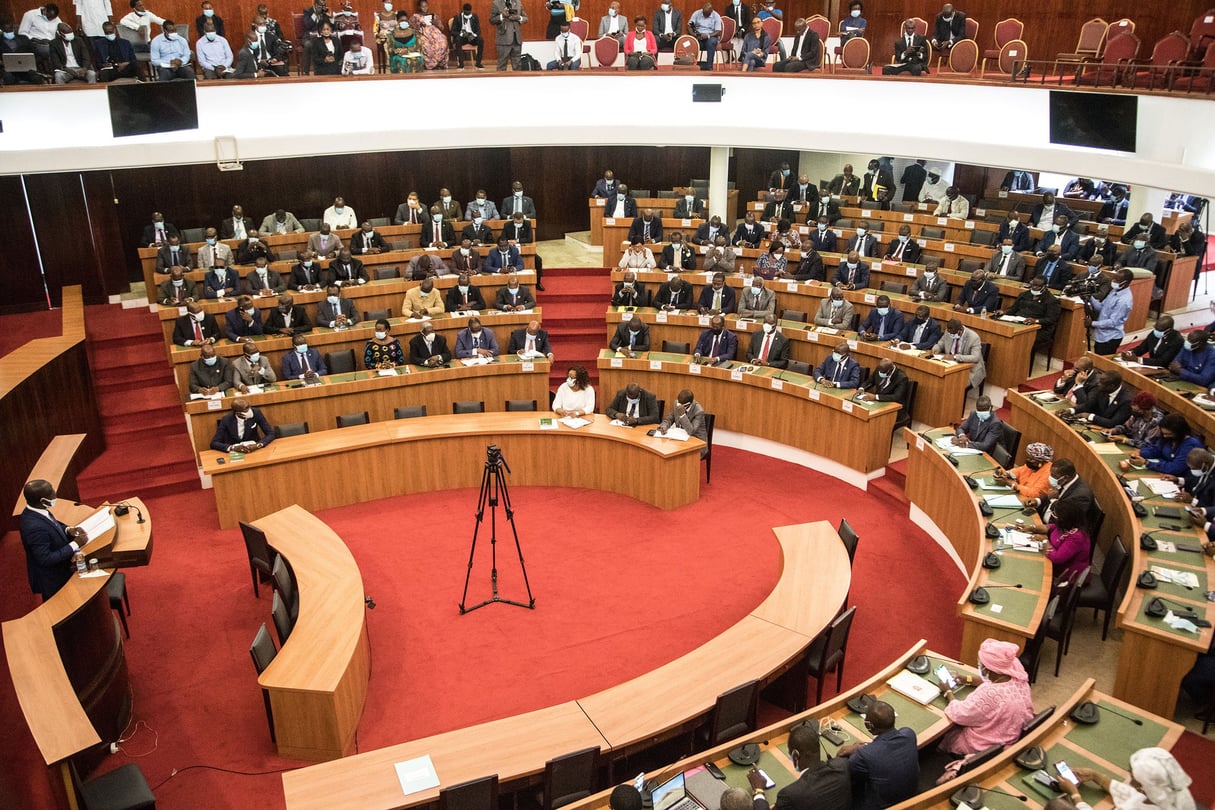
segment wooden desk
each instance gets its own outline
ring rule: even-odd
[[[1182,308],[1188,304],[1195,278],[1198,256],[1177,256],[1172,260],[1164,287],[1164,295],[1161,305],[1161,311],[1169,311]]]
[[[375,324],[363,320],[359,325],[344,329],[332,329],[328,327],[314,327],[307,335],[308,345],[324,354],[346,350],[354,350],[356,368],[362,369],[365,346],[374,336]],[[420,331],[422,323],[428,322],[446,339],[449,350],[454,353],[457,336],[468,324],[468,316],[448,315],[428,320],[397,318],[389,319],[392,334],[400,340],[403,352],[408,360],[410,340]],[[506,351],[511,331],[524,327],[532,320],[542,320],[542,307],[537,307],[527,312],[505,313],[488,310],[478,316],[484,326],[493,332],[502,350]],[[266,334],[250,338],[268,361],[277,376],[281,376],[283,355],[293,351],[292,336]],[[189,378],[191,366],[200,357],[200,347],[172,346],[170,356],[177,385],[183,400],[189,400]],[[225,339],[215,345],[216,353],[231,360],[243,355],[243,343],[233,343]]]
[[[201,454],[204,473],[212,477],[221,528],[229,528],[298,502],[310,511],[403,494],[478,486],[486,444],[498,444],[513,471],[513,486],[560,486],[599,489],[623,494],[667,510],[697,501],[699,493],[701,441],[678,442],[648,437],[644,432],[613,426],[601,415],[583,429],[541,430],[538,419],[554,415],[543,411],[536,413],[496,413],[449,415],[390,421],[283,438],[239,461],[226,461],[228,456],[208,449]],[[333,477],[335,463],[353,464],[361,470],[411,470],[408,476],[389,474]]]
[[[1161,531],[1161,523],[1171,523],[1154,516],[1136,518],[1118,479],[1118,462],[1127,456],[1126,452],[1098,453],[1094,446],[1055,415],[1063,403],[1042,404],[1029,395],[1009,391],[1013,424],[1023,432],[1023,442],[1044,441],[1055,447],[1055,456],[1073,459],[1079,475],[1090,485],[1105,514],[1103,545],[1108,546],[1108,537],[1121,536],[1131,554],[1130,581],[1154,564],[1193,572],[1208,583],[1215,580],[1215,562],[1203,555],[1182,552],[1144,551],[1137,542],[1142,532],[1152,532],[1155,538],[1198,545],[1206,537],[1197,529],[1187,524],[1179,531]],[[1156,595],[1190,606],[1207,621],[1215,617],[1215,610],[1201,595],[1210,585],[1189,592],[1164,583],[1158,591],[1143,591],[1130,584],[1118,609],[1117,625],[1124,630],[1113,695],[1154,713],[1171,717],[1176,704],[1180,681],[1199,655],[1211,647],[1213,628],[1200,628],[1196,634],[1177,631],[1144,613],[1146,602]],[[1146,507],[1167,503],[1161,499],[1148,497],[1148,491],[1133,481],[1144,474],[1128,472],[1123,475],[1137,487]],[[1090,431],[1086,434],[1095,440],[1098,436]]]
[[[52,773],[52,784],[62,806],[76,809],[78,805],[68,764],[77,756],[79,768],[87,773],[100,760],[95,746],[118,740],[130,718],[129,688],[122,633],[111,611],[106,586],[111,574],[103,569],[98,575],[82,578],[75,575],[50,599],[23,617],[2,623],[5,652],[16,695],[34,742]],[[88,558],[118,546],[132,551],[141,546],[148,556],[151,546],[151,520],[138,525],[134,511],[115,519],[115,527],[82,548]],[[75,524],[96,510],[62,501],[53,511],[60,520]],[[143,508],[142,502],[134,498],[131,502]]]
[[[837,335],[819,332],[815,326],[794,321],[780,321],[781,332],[791,341],[791,359],[817,366],[830,352],[839,339],[848,339],[859,362],[874,368],[880,359],[889,358],[899,365],[919,387],[913,411],[913,418],[926,424],[944,424],[961,419],[963,398],[971,364],[950,364],[923,357],[921,352],[904,352],[892,348],[886,343],[862,341],[856,332],[847,332]],[[657,310],[642,308],[631,313],[649,325],[651,346],[660,347],[665,340],[695,344],[704,328],[698,316],[667,313],[661,322]],[[752,334],[762,327],[758,321],[740,322],[736,315],[726,315],[727,327],[737,334],[739,342],[739,361],[744,363]],[[622,311],[608,310],[607,327],[609,342],[626,313]]]
[[[736,375],[734,370],[708,366],[689,366],[690,356],[658,352],[640,353],[637,359],[617,358],[611,350],[603,349],[598,360],[601,390],[614,392],[634,381],[671,404],[680,390],[691,389],[707,411],[716,414],[716,429],[735,431],[791,446],[831,460],[871,478],[870,473],[882,474],[889,458],[890,438],[899,407],[897,403],[854,402],[849,391],[816,386],[809,376],[783,371],[778,379],[771,367]]]
[[[73,501],[79,498],[76,477],[80,465],[75,458],[88,434],[56,435],[50,442],[29,473],[26,482],[39,479],[48,481],[55,487],[58,497],[66,501]],[[14,519],[27,507],[23,492],[17,496],[12,513]]]
[[[298,591],[299,614],[293,630],[275,658],[257,680],[269,694],[279,755],[291,759],[328,760],[354,754],[357,729],[364,707],[370,671],[370,657],[361,573],[346,544],[326,524],[298,506],[291,506],[257,521],[255,525],[265,533],[270,545],[290,563]]]
[[[591,237],[590,245],[604,245],[604,207],[610,202],[605,198],[590,197],[588,201],[588,209]],[[673,219],[674,208],[683,195],[667,198],[634,198],[638,214],[649,208],[655,209],[664,220],[671,219],[676,222],[681,222]],[[735,223],[738,219],[738,189],[729,189],[727,193],[727,211],[710,213],[721,213],[723,223]],[[706,220],[701,218],[693,218],[688,226],[693,230]],[[731,232],[735,225],[729,224]]]
[[[287,808],[295,810],[344,806],[364,808],[405,808],[435,802],[439,789],[403,796],[392,764],[428,754],[444,787],[496,772],[505,790],[516,789],[543,772],[545,760],[579,748],[598,746],[606,752],[625,753],[621,743],[613,743],[613,735],[626,744],[665,735],[668,729],[685,724],[709,711],[719,693],[751,679],[762,678],[782,664],[782,655],[797,655],[833,618],[849,588],[850,570],[846,552],[831,525],[821,522],[773,529],[783,552],[782,574],[769,596],[738,624],[669,665],[587,698],[282,774]],[[634,693],[642,695],[636,703],[620,703]],[[657,681],[662,695],[649,687]],[[679,663],[692,664],[671,672]]]
[[[1156,369],[1146,369],[1103,356],[1089,353],[1088,357],[1093,361],[1095,367],[1101,371],[1116,370],[1121,374],[1125,382],[1136,390],[1147,391],[1155,396],[1162,410],[1181,414],[1195,431],[1203,435],[1208,443],[1215,442],[1215,409],[1209,410],[1194,402],[1193,395],[1205,394],[1206,388],[1182,379],[1161,384],[1154,375],[1145,374],[1144,371],[1156,371]]]
[[[999,569],[989,570],[982,567],[982,559],[989,551],[997,551],[1002,545],[985,537],[984,529],[988,521],[981,513],[978,505],[983,493],[970,490],[963,479],[964,474],[989,480],[996,463],[987,454],[954,456],[959,466],[954,467],[943,452],[932,444],[936,438],[952,435],[953,430],[945,429],[916,434],[909,430],[905,431],[909,452],[905,490],[914,508],[921,510],[950,543],[969,575],[969,580],[957,603],[957,613],[964,620],[961,660],[977,661],[979,646],[987,637],[1011,642],[1022,648],[1037,630],[1050,597],[1052,566],[1044,555],[1010,550],[998,551],[1004,564]],[[969,602],[970,593],[977,587],[1018,585],[1023,588],[1001,588],[989,591],[991,603],[981,606]],[[1020,517],[1018,508],[995,510],[991,522],[1000,527],[1011,525]],[[1000,606],[999,614],[992,609]]]

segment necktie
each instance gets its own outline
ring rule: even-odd
[[[856,268],[851,268],[849,271],[849,277],[848,284],[855,284],[856,272]]]
[[[165,242],[165,236],[163,228],[158,225],[156,229],[155,237],[155,241],[158,243]]]
[[[905,244],[906,243],[900,242],[899,243],[894,254],[894,258],[897,260],[901,260]]]
[[[722,294],[721,290],[717,290],[714,294],[713,301],[713,309],[720,311],[721,307],[722,299]]]
[[[719,335],[715,335],[712,341],[711,347],[710,356],[715,357],[717,356],[718,345],[720,337]]]
[[[480,335],[481,334],[477,333],[473,335],[473,348],[480,348]]]
[[[879,321],[879,330],[878,335],[879,339],[884,339],[886,334],[885,328],[887,321],[886,316],[880,316]]]
[[[633,349],[635,346],[636,333],[629,329],[629,348]]]
[[[535,351],[535,336],[528,335],[526,343],[526,351],[530,353]]]
[[[946,214],[948,215],[952,213],[952,201],[949,201],[947,205]]]
[[[766,363],[770,349],[772,340],[772,333],[768,333],[764,339],[759,359],[761,363]]]
[[[302,367],[305,372],[311,371],[310,363],[309,362],[307,353],[301,354],[302,362]]]
[[[832,381],[833,385],[838,383],[840,372],[843,366],[845,361],[841,361],[835,365],[835,369],[832,377]]]
[[[183,300],[184,292],[184,287],[176,287],[175,290],[176,299],[179,303]]]
[[[563,60],[568,60],[569,56],[568,47],[568,35],[563,35],[562,44],[562,56]]]
[[[630,402],[628,405],[627,415],[635,418],[639,416],[638,409],[638,402]]]
[[[434,236],[433,241],[437,242],[441,241],[440,236],[440,225],[435,223],[434,230]]]
[[[178,248],[172,246],[171,251],[171,256],[172,264],[175,265],[178,263]]]
[[[922,340],[923,334],[927,324],[927,320],[916,328],[913,334],[913,343],[918,344]]]
[[[198,321],[191,316],[191,320],[193,325],[194,335],[194,341],[201,341],[204,339],[200,325]]]
[[[960,334],[959,336],[955,336],[951,353],[952,354],[956,355],[960,348]]]
[[[1004,256],[1001,264],[1000,275],[1008,275],[1008,266],[1011,258],[1011,254],[1009,254]]]

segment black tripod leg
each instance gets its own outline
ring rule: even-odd
[[[475,523],[464,587],[461,600],[459,605],[460,613],[463,614],[467,612],[465,606],[471,573],[473,565],[478,534],[483,520],[485,506],[488,498],[490,482],[489,478],[490,472],[488,464],[484,470],[475,519]]]

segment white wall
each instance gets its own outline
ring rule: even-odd
[[[338,151],[369,152],[496,145],[625,144],[764,147],[943,160],[993,166],[1019,166],[1215,196],[1215,104],[1208,100],[1144,96],[1139,99],[1139,151],[1132,155],[1048,144],[1048,91],[1021,85],[956,85],[941,83],[724,74],[592,74],[459,76],[199,87],[200,130],[120,139],[111,137],[105,89],[68,89],[5,93],[0,141],[0,173],[11,174],[215,161],[214,137],[234,136],[243,160],[329,154]],[[896,121],[873,115],[823,114],[822,110],[884,110],[896,102],[925,112]],[[720,82],[726,90],[722,104],[692,104],[691,84]],[[452,127],[455,99],[490,99],[476,106],[474,123]],[[812,97],[815,103],[790,105],[790,97]],[[351,115],[341,111],[374,108],[375,115]],[[647,101],[644,114],[630,114],[640,98]],[[786,82],[808,83],[792,90]]]

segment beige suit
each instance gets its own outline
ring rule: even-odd
[[[414,317],[422,315],[436,316],[441,315],[445,312],[443,300],[440,291],[437,287],[433,287],[429,294],[423,292],[420,285],[408,290],[404,298],[402,306],[402,316],[407,317]]]

